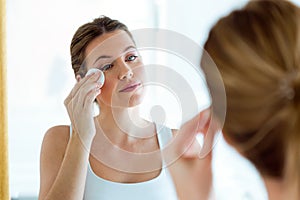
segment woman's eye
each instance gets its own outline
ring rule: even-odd
[[[104,71],[108,70],[113,67],[113,64],[107,64],[103,66],[100,70],[104,72]]]
[[[139,56],[133,55],[131,55],[127,57],[125,61],[133,61]]]

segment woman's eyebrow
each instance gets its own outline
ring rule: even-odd
[[[129,49],[133,49],[136,50],[136,47],[131,45],[129,46],[122,51],[125,52],[129,50]]]
[[[111,58],[111,56],[103,55],[99,57],[94,61],[93,65],[94,64],[99,60],[102,59]]]
[[[113,56],[103,55],[101,56],[100,56],[95,60],[93,64],[95,64],[98,60],[103,59],[111,58]],[[123,53],[129,50],[129,49],[133,49],[136,50],[136,47],[131,45],[127,47],[123,50]]]

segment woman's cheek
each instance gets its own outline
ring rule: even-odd
[[[101,94],[98,96],[101,100],[102,101],[106,104],[110,104],[111,100],[111,98],[114,86],[108,78],[107,78],[102,88],[101,89]]]
[[[146,79],[146,75],[145,68],[144,66],[140,66],[136,68],[134,73],[138,79],[142,80],[143,81],[147,80]]]

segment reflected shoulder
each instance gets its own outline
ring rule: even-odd
[[[43,142],[43,146],[47,146],[53,149],[58,151],[60,150],[64,151],[67,145],[70,138],[70,127],[66,125],[58,125],[60,126],[55,126],[48,129],[45,134],[44,137]]]

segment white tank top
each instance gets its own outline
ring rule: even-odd
[[[159,175],[153,179],[147,181],[136,183],[122,183],[106,180],[96,175],[93,171],[89,162],[86,180],[84,196],[84,200],[176,200],[178,199],[174,185],[171,177],[166,167],[163,167]],[[172,138],[172,132],[169,128],[158,125],[156,125],[157,135],[160,149],[163,149],[166,145]]]

